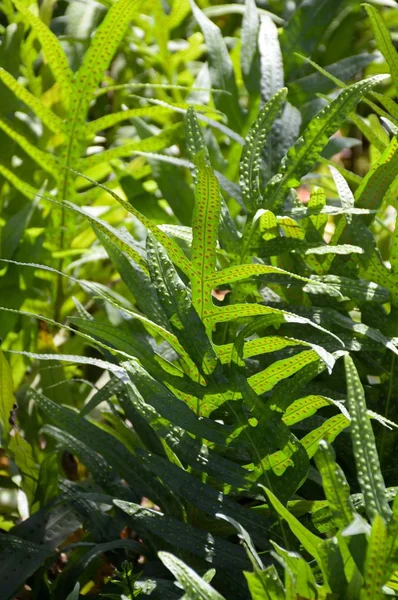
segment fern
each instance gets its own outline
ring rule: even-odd
[[[33,600],[44,593],[50,600],[90,594],[129,598],[148,594],[155,599],[378,598],[396,589],[396,466],[393,461],[396,437],[397,253],[395,226],[397,148],[391,13],[366,6],[369,21],[357,19],[357,7],[327,0],[285,4],[283,16],[262,10],[251,0],[242,5],[206,6],[206,2],[118,0],[110,3],[35,4],[6,0],[0,5],[7,22],[0,50],[0,82],[5,104],[0,120],[1,156],[0,285],[0,408],[2,480],[8,491],[0,520],[0,549],[6,600],[15,596],[26,581]],[[66,569],[51,568],[60,547],[67,558]],[[369,25],[382,55],[373,53]],[[367,142],[361,150],[356,128]],[[104,582],[101,564],[109,568]]]

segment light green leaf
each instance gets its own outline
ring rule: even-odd
[[[248,303],[246,304],[237,304],[220,307],[214,307],[212,310],[204,311],[204,320],[212,324],[223,322],[227,322],[235,319],[263,315],[274,315],[280,319],[280,322],[296,323],[309,325],[331,336],[337,340],[341,346],[344,346],[343,342],[335,334],[319,325],[315,322],[311,320],[280,309],[273,308],[268,306],[253,303],[253,304]]]
[[[32,143],[23,135],[18,132],[12,127],[11,123],[7,122],[4,118],[0,117],[0,129],[2,130],[13,140],[39,165],[46,171],[57,177],[60,170],[56,159],[49,153],[40,150],[37,146]]]
[[[192,291],[192,303],[201,317],[204,310],[210,310],[213,304],[211,296],[211,285],[208,281],[215,270],[219,220],[221,207],[221,196],[219,184],[210,165],[204,145],[204,141],[193,109],[189,109],[186,120],[188,144],[191,154],[191,159],[194,163],[196,168],[195,199],[192,227],[192,247],[191,251],[192,271],[191,283]]]
[[[0,67],[0,79],[15,95],[19,99],[37,115],[41,119],[42,123],[55,133],[62,133],[64,130],[64,125],[61,119],[49,109],[37,98],[24,87],[9,73],[4,69]]]
[[[111,189],[95,181],[86,175],[79,173],[78,174],[105,191],[130,213],[134,215],[154,236],[164,247],[167,251],[170,258],[185,274],[190,275],[192,270],[191,264],[178,244],[167,235],[149,219]],[[104,222],[90,215],[70,202],[65,201],[64,204],[77,212],[85,215],[90,221],[94,221],[96,226],[104,228],[108,234],[113,228]],[[135,250],[133,253],[131,247],[125,241],[122,245],[122,249],[137,262],[139,260],[138,264],[146,270],[147,269],[140,256],[139,259]],[[116,243],[115,236],[120,240],[123,238],[122,231],[115,234],[113,229],[114,236],[110,238]]]
[[[24,181],[18,176],[16,175],[6,167],[0,164],[0,174],[8,181],[22,194],[30,200],[33,200],[38,195],[39,191],[31,186],[30,184]]]
[[[279,172],[271,181],[267,188],[267,206],[273,210],[281,205],[289,188],[298,186],[302,177],[312,169],[318,158],[321,151],[328,141],[329,137],[338,129],[363,96],[378,84],[385,80],[386,75],[376,75],[345,88],[334,101],[320,111],[307,127],[300,138],[290,149],[282,160]]]
[[[257,6],[254,0],[246,0],[245,5],[245,9],[242,21],[242,33],[241,31],[242,42],[240,60],[243,79],[248,92],[253,95],[258,94],[259,88],[259,74],[258,37],[259,27],[260,25]]]
[[[21,0],[13,0],[14,4],[25,20],[32,28],[33,32],[37,35],[49,65],[55,78],[61,86],[62,90],[62,97],[67,106],[74,95],[73,78],[73,74],[71,70],[66,56],[56,35],[37,17],[29,10]]]
[[[333,448],[323,439],[319,445],[317,453],[315,455],[315,460],[318,470],[321,473],[324,492],[337,527],[342,530],[349,526],[354,519],[354,511],[352,503],[350,499],[350,489],[342,470],[336,462]]]
[[[94,35],[89,48],[84,57],[83,62],[75,77],[75,86],[78,92],[78,111],[81,115],[85,115],[93,95],[125,34],[128,25],[132,18],[138,11],[143,0],[117,0],[108,11],[104,19]]]
[[[270,17],[263,15],[261,21],[259,35],[259,47],[261,75],[261,98],[263,102],[268,102],[284,85],[284,71],[281,51],[278,38],[278,31],[276,26],[273,22]]]
[[[242,358],[248,358],[271,352],[276,352],[289,346],[295,346],[303,344],[301,341],[278,336],[266,336],[268,337],[263,337],[246,341],[244,345]],[[218,346],[215,344],[214,349],[222,363],[226,363],[230,362],[233,349],[233,344],[226,344]]]
[[[264,488],[264,490],[267,495],[270,502],[281,518],[285,520],[292,532],[297,538],[304,548],[317,562],[319,567],[323,571],[323,567],[320,550],[323,540],[309,531],[299,520],[295,518],[270,490]],[[327,578],[324,572],[323,573],[326,582]]]
[[[240,185],[242,193],[242,199],[250,213],[255,213],[262,203],[262,196],[260,190],[260,171],[261,155],[264,148],[266,137],[270,131],[275,120],[286,98],[287,89],[283,88],[275,94],[261,110],[250,130],[246,137],[240,164]]]
[[[372,6],[368,4],[363,4],[368,14],[374,35],[375,35],[377,46],[378,48],[385,58],[390,70],[392,78],[394,82],[396,90],[398,90],[398,54],[392,41],[390,32],[388,30],[379,12]]]
[[[372,524],[372,528],[365,559],[364,574],[364,585],[361,594],[361,600],[383,600],[385,597],[382,588],[388,577],[388,572],[386,572],[386,565],[388,553],[387,534],[387,530],[385,522],[383,518],[380,514],[376,513]]]
[[[2,351],[0,349],[0,422],[1,446],[6,446],[7,436],[11,428],[9,421],[10,415],[14,405],[15,401],[13,390],[13,382],[11,369]]]
[[[308,364],[318,360],[318,354],[313,350],[308,350],[287,358],[275,362],[264,370],[248,378],[248,382],[257,395],[261,395],[272,388],[280,381],[294,374]]]
[[[398,140],[395,136],[377,161],[371,168],[363,179],[355,194],[357,207],[377,210],[382,206],[383,200],[392,184],[397,177],[398,169]],[[375,215],[371,215],[368,217],[364,217],[365,222],[369,223]]]
[[[185,590],[184,599],[187,600],[224,600],[224,597],[222,596],[194,571],[182,561],[173,555],[167,552],[161,551],[158,555],[163,564],[172,572],[181,586]]]
[[[349,419],[343,414],[339,414],[328,419],[319,427],[313,430],[300,440],[301,443],[306,450],[309,457],[311,458],[314,456],[318,449],[319,442],[323,439],[331,443],[342,431],[350,425]]]
[[[39,468],[36,461],[33,456],[32,447],[22,436],[18,431],[15,431],[13,436],[11,436],[8,444],[8,448],[17,467],[23,479],[23,489],[27,496],[30,505],[32,504],[38,480]]]
[[[321,255],[329,254],[344,255],[353,253],[356,254],[364,254],[364,249],[360,246],[356,246],[348,244],[344,244],[340,245],[324,245],[307,249],[304,253],[308,255],[312,254]]]
[[[294,401],[287,409],[283,417],[283,421],[289,426],[308,418],[316,413],[321,408],[333,404],[332,400],[323,396],[313,395],[309,395]]]
[[[374,433],[367,412],[364,390],[354,363],[349,355],[344,355],[347,384],[347,395],[348,407],[351,418],[351,434],[359,484],[364,495],[366,511],[371,521],[378,515],[388,521],[391,515],[391,511],[387,502],[385,492],[385,486],[376,447]]]
[[[111,148],[84,158],[82,158],[72,165],[80,171],[85,171],[97,165],[103,164],[115,159],[129,157],[137,151],[150,152],[157,152],[175,143],[183,126],[180,122],[164,128],[156,135],[140,140],[126,142],[119,146]],[[77,126],[83,126],[77,122]]]
[[[316,600],[318,596],[318,589],[314,574],[309,563],[301,556],[296,552],[286,550],[278,546],[275,542],[271,542],[284,567],[285,571],[286,600],[297,600],[298,598],[305,598],[305,600]]]
[[[223,94],[218,94],[214,96],[214,102],[217,108],[227,115],[232,127],[240,131],[242,118],[241,111],[238,101],[238,92],[232,63],[223,37],[220,30],[202,11],[193,0],[190,0],[192,11],[195,18],[202,30],[208,50],[208,57],[211,81],[213,87],[225,90],[231,94],[229,97]]]
[[[271,274],[276,274],[285,275],[294,279],[299,280],[318,288],[321,293],[328,293],[328,285],[314,279],[310,279],[271,265],[257,264],[244,264],[227,267],[211,276],[207,276],[207,281],[214,289],[224,284],[231,284],[231,283],[256,276]]]
[[[244,573],[250,592],[252,600],[285,600],[285,595],[283,586],[276,569],[273,564],[262,571],[258,570],[254,572],[249,572],[245,571]]]
[[[337,169],[330,165],[329,164],[329,168],[331,172],[343,209],[350,210],[348,209],[354,208],[355,200],[354,196],[349,187],[347,182],[341,174]]]
[[[171,30],[181,24],[181,23],[190,12],[190,7],[189,0],[174,0],[172,4],[171,10],[168,16],[168,24],[169,30]]]

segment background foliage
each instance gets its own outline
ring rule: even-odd
[[[397,436],[398,244],[395,232],[398,164],[397,53],[395,48],[398,9],[394,0],[379,0],[365,5],[353,0],[315,0],[222,4],[176,0],[59,1],[3,0],[1,6],[0,225],[0,432],[0,560],[1,598],[74,600],[87,595],[112,598],[197,599],[377,599],[398,592]]]

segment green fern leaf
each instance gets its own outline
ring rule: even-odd
[[[257,6],[254,0],[246,0],[245,5],[245,9],[242,21],[242,34],[241,32],[242,42],[240,60],[242,75],[246,88],[250,95],[258,95],[259,91],[259,83],[260,77],[258,60],[259,56],[258,51],[258,34],[260,25]]]
[[[207,546],[208,540],[208,533],[200,529],[154,510],[146,509],[139,505],[115,499],[114,504],[128,514],[135,528],[139,533],[147,530],[179,549],[188,551],[217,567],[224,568],[228,570],[248,568],[248,561],[242,549],[229,542],[214,536],[212,540],[212,553],[208,552]]]
[[[256,394],[260,395],[271,389],[280,381],[292,375],[311,362],[318,360],[318,354],[312,350],[308,350],[300,353],[294,356],[275,362],[264,370],[248,378],[249,383]]]
[[[359,254],[364,254],[364,249],[360,246],[356,246],[349,244],[333,245],[327,244],[329,245],[325,245],[309,248],[305,252],[306,255],[312,254],[321,255],[326,255],[331,254],[336,255]]]
[[[144,107],[129,109],[105,115],[86,124],[85,129],[86,135],[89,137],[96,135],[100,131],[107,129],[124,121],[139,117],[152,117],[156,119],[156,117],[162,117],[170,112],[168,108],[163,107],[147,106],[149,107]]]
[[[156,241],[154,237],[147,236],[147,254],[150,267],[150,272],[153,283],[156,287],[159,299],[166,313],[173,330],[185,349],[183,356],[191,358],[189,364],[192,377],[198,376],[200,372],[212,373],[217,365],[217,359],[202,322],[192,304],[190,295],[175,269],[168,255]]]
[[[398,54],[392,41],[390,32],[388,30],[381,16],[375,7],[371,6],[368,4],[363,4],[368,14],[373,32],[375,36],[378,48],[383,55],[387,63],[391,73],[392,78],[394,82],[396,90],[398,90]]]
[[[128,288],[135,298],[138,308],[145,313],[147,318],[161,326],[164,329],[169,329],[167,317],[160,303],[154,286],[149,276],[144,270],[139,267],[137,263],[128,259],[115,243],[98,231],[99,230],[95,233],[103,245],[109,256]]]
[[[219,29],[192,0],[190,0],[192,11],[195,18],[203,32],[208,50],[208,57],[210,74],[212,86],[229,92],[232,95],[219,94],[215,95],[214,102],[217,108],[227,116],[232,127],[240,132],[242,119],[241,110],[238,101],[239,96],[232,63],[223,37]]]
[[[287,409],[283,417],[284,423],[290,427],[296,423],[301,421],[313,415],[321,408],[333,404],[332,400],[323,396],[313,395],[309,395],[294,401]]]
[[[306,56],[310,56],[323,37],[332,20],[337,16],[342,8],[342,0],[307,0],[297,5],[295,10],[281,34],[281,45],[283,54],[286,76],[290,79],[294,79],[301,62],[297,54],[299,52]]]
[[[348,297],[363,302],[372,302],[383,303],[388,300],[388,291],[383,287],[372,282],[361,280],[354,280],[347,277],[342,277],[334,275],[326,275],[322,276],[312,276],[310,283],[304,286],[303,290],[308,293],[315,294],[324,293],[323,287],[313,286],[311,282],[312,280],[321,282],[327,285],[327,293],[333,296],[333,289],[336,289],[336,297]]]
[[[15,398],[13,392],[14,387],[13,382],[11,369],[3,354],[0,349],[0,429],[0,433],[2,446],[6,447],[7,436],[11,428],[9,421],[10,415],[15,402]]]
[[[236,489],[250,489],[253,483],[249,481],[249,473],[244,469],[232,461],[225,458],[204,444],[178,429],[169,427],[164,436],[167,443],[182,461],[201,473],[205,473],[210,477],[214,477],[224,491],[224,493],[231,491],[229,485]]]
[[[59,406],[35,390],[31,390],[34,401],[47,418],[60,429],[68,433],[79,440],[89,441],[89,447],[104,457],[120,476],[127,481],[138,501],[143,494],[161,503],[163,499],[162,488],[157,485],[136,459],[119,440],[105,432],[95,425],[71,411]]]
[[[175,143],[183,127],[181,123],[176,124],[165,128],[158,134],[138,141],[127,142],[117,147],[105,150],[102,152],[83,158],[78,159],[73,165],[78,170],[85,171],[97,165],[103,164],[115,159],[128,157],[137,151],[150,152],[157,152]],[[72,130],[70,136],[75,132]]]
[[[242,358],[248,358],[266,353],[276,352],[289,346],[303,345],[303,342],[283,337],[275,336],[269,336],[246,341],[244,345]],[[232,343],[218,346],[215,344],[214,349],[218,357],[223,364],[231,362],[231,357],[234,345]]]
[[[376,129],[376,132],[372,127],[369,120],[362,117],[353,113],[350,115],[350,119],[363,135],[381,154],[385,151],[388,141],[388,137],[385,131],[383,131],[385,137],[387,137],[387,144],[386,140],[381,138]]]
[[[377,161],[371,168],[356,191],[355,196],[357,206],[361,208],[378,210],[382,205],[382,203],[390,187],[396,178],[398,170],[398,140],[395,136]],[[365,222],[370,223],[374,215],[368,217],[364,217]]]
[[[323,573],[325,582],[327,581],[327,577],[324,571],[323,564],[321,557],[320,551],[323,540],[312,533],[302,525],[302,523],[291,514],[288,510],[276,497],[270,490],[263,488],[271,504],[280,516],[285,520],[292,532],[297,538],[308,553],[315,559]]]
[[[106,239],[110,239],[116,246],[139,265],[145,273],[147,271],[147,266],[145,261],[137,251],[131,244],[129,238],[123,234],[123,232],[114,228],[105,221],[89,214],[83,209],[69,202],[65,201],[63,204],[71,210],[85,217],[93,226],[94,230],[97,229]],[[53,200],[52,201],[60,206],[61,204]]]
[[[180,401],[163,385],[150,376],[137,362],[131,361],[129,368],[129,372],[134,383],[146,403],[152,406],[161,415],[176,426],[181,428],[201,438],[220,444],[224,444],[228,432],[224,426],[205,418],[199,419],[196,415],[187,405]]]
[[[88,50],[84,57],[83,63],[75,76],[75,86],[77,91],[76,102],[78,106],[72,108],[77,123],[80,115],[85,115],[94,93],[111,61],[126,31],[128,25],[137,10],[142,5],[142,0],[118,0],[110,8],[101,24],[97,30]]]
[[[185,564],[185,563],[170,553],[162,551],[158,553],[158,555],[163,564],[173,573],[180,585],[185,591],[184,598],[187,600],[225,600],[223,597],[192,569]]]
[[[206,278],[209,285],[216,288],[224,284],[229,284],[258,275],[277,274],[286,275],[289,277],[308,283],[314,287],[318,287],[320,292],[328,293],[328,286],[315,279],[309,279],[283,269],[269,265],[255,264],[243,264],[229,267],[217,272],[213,275]]]
[[[361,594],[361,600],[382,600],[386,597],[383,592],[382,587],[386,580],[386,572],[387,552],[388,548],[387,541],[387,530],[385,522],[381,515],[376,513],[372,524],[372,528],[366,554],[364,569],[364,585]]]
[[[168,26],[170,31],[176,27],[181,24],[181,23],[190,12],[190,7],[189,0],[174,0],[171,10],[168,16]]]
[[[37,36],[43,49],[47,60],[56,80],[60,84],[62,91],[63,102],[68,106],[74,95],[73,74],[69,66],[67,58],[56,35],[37,17],[27,8],[21,0],[12,0],[15,6],[32,29]]]
[[[361,382],[354,363],[350,356],[344,356],[347,384],[347,395],[348,407],[351,418],[351,431],[354,454],[357,468],[358,479],[365,501],[366,512],[372,520],[378,515],[388,521],[391,513],[385,494],[385,487],[377,452],[373,430],[368,416],[364,392]]]
[[[176,243],[149,219],[137,210],[128,202],[124,200],[116,193],[111,189],[97,182],[86,175],[76,172],[81,176],[101,189],[105,191],[130,213],[134,215],[154,236],[164,247],[167,251],[171,259],[186,274],[190,276],[192,269],[190,261],[186,257],[180,246]],[[71,203],[65,201],[64,204],[72,209],[85,215],[90,221],[94,221],[96,226],[103,231],[104,227],[110,232],[110,226],[105,226],[105,222],[95,219]],[[147,269],[141,258],[135,252],[133,257],[131,249],[127,250],[125,244],[122,249],[146,271]],[[119,231],[116,237],[120,239],[122,235]],[[110,236],[113,241],[117,243],[114,237]]]
[[[274,565],[272,565],[261,571],[258,569],[253,572],[249,572],[245,571],[244,573],[251,596],[252,600],[286,600],[285,590],[284,589],[278,573]]]
[[[354,207],[355,202],[355,198],[348,185],[346,181],[339,171],[335,168],[329,164],[329,168],[332,174],[335,185],[343,208],[348,210]]]
[[[9,73],[4,69],[0,67],[0,79],[14,94],[21,101],[35,113],[41,120],[43,124],[55,133],[63,133],[65,129],[63,122],[58,116],[49,109],[37,98],[25,88]]]
[[[330,136],[336,131],[363,96],[387,77],[383,75],[376,75],[345,88],[336,99],[323,109],[318,114],[310,123],[299,139],[283,158],[279,172],[273,179],[267,187],[266,194],[267,207],[273,210],[281,205],[289,188],[298,186],[302,177],[314,166],[322,149],[326,144]]]
[[[216,323],[226,322],[237,319],[263,315],[274,315],[280,318],[281,322],[299,323],[309,325],[335,338],[342,347],[345,344],[333,333],[322,327],[313,321],[304,317],[299,316],[283,310],[270,307],[263,305],[246,303],[248,304],[238,304],[221,307],[213,307],[213,310],[204,310],[204,320],[209,322],[212,325]]]
[[[4,165],[0,164],[0,173],[7,181],[13,185],[13,187],[30,200],[39,197],[39,190],[35,189],[28,183],[24,181],[18,176],[7,168]]]
[[[216,249],[218,237],[218,230],[221,207],[221,194],[219,184],[210,165],[202,134],[196,118],[194,110],[190,108],[187,113],[186,121],[188,146],[192,160],[196,166],[195,199],[192,227],[193,236],[191,253],[192,269],[191,285],[192,289],[192,302],[201,318],[206,310],[210,310],[213,305],[211,294],[212,287],[208,281],[215,271],[216,263]]]
[[[117,493],[118,489],[116,482],[116,475],[107,461],[100,455],[92,450],[82,441],[78,439],[66,431],[52,425],[47,424],[42,429],[42,433],[48,435],[53,438],[64,447],[77,456],[87,468],[97,483],[110,493]]]
[[[284,85],[284,71],[281,51],[278,38],[278,31],[276,26],[270,17],[263,15],[261,19],[258,44],[260,57],[261,80],[260,84],[261,92],[261,98],[263,102],[268,102],[274,94],[276,94]]]
[[[318,450],[319,442],[323,439],[331,443],[342,431],[350,425],[349,419],[343,414],[339,414],[328,419],[319,427],[313,430],[300,440],[301,443],[306,450],[309,457],[312,458]]]
[[[140,452],[145,465],[165,481],[166,481],[171,490],[207,514],[214,518],[221,511],[227,516],[237,520],[246,528],[253,539],[260,547],[264,547],[268,529],[268,523],[265,519],[261,519],[251,511],[232,501],[226,496],[213,488],[212,486],[202,483],[196,478],[176,465],[172,465],[164,459],[153,454],[145,453]]]
[[[56,159],[50,154],[41,150],[35,145],[27,140],[27,138],[18,132],[12,127],[11,123],[7,122],[4,118],[0,117],[0,129],[2,130],[24,150],[34,161],[46,171],[50,173],[56,177],[59,173],[60,170]]]
[[[240,164],[240,185],[242,193],[242,198],[249,212],[254,214],[262,203],[262,198],[260,190],[260,169],[261,153],[264,147],[266,137],[270,130],[286,98],[287,90],[288,89],[284,88],[277,92],[262,109],[259,114],[246,137]]]
[[[335,461],[335,457],[333,449],[325,440],[321,440],[315,458],[316,465],[322,477],[323,488],[331,511],[335,522],[340,531],[344,529],[350,525],[354,519],[354,512],[350,496],[350,489],[342,470]]]
[[[151,117],[156,120],[159,119],[162,123],[162,117],[169,114],[170,112],[177,108],[183,109],[184,113],[191,105],[184,103],[165,103],[159,106],[149,106],[125,110],[106,115],[88,123],[85,128],[87,136],[94,136],[97,132],[111,127],[131,118],[144,117]],[[197,112],[208,112],[212,113],[217,112],[215,109],[198,104],[193,105],[193,106]]]
[[[24,263],[16,261],[4,259],[0,259],[2,262],[7,262],[21,266],[48,271],[67,278],[81,286],[83,290],[110,303],[111,305],[141,322],[145,327],[154,337],[159,336],[167,342],[181,357],[187,364],[190,370],[196,375],[198,372],[190,356],[180,343],[176,336],[163,326],[149,319],[118,300],[108,292],[106,287],[90,281],[76,279],[48,266],[35,263]],[[141,342],[137,345],[132,342],[130,336],[124,335],[121,331],[116,335],[113,329],[106,325],[98,322],[94,322],[92,317],[88,319],[86,314],[79,318],[73,317],[69,318],[73,322],[74,318],[76,324],[81,324],[86,330],[95,333],[95,338],[89,336],[85,338],[97,343],[98,337],[105,339],[110,343],[114,345],[114,349],[126,357],[145,357],[145,346]],[[154,356],[152,351],[147,349],[146,359],[151,363],[150,358]],[[163,359],[158,355],[158,363],[164,363]],[[111,350],[110,346],[104,346],[106,349]],[[57,323],[51,321],[52,325]],[[74,357],[79,360],[78,356]]]
[[[37,571],[46,559],[53,553],[47,546],[34,543],[9,534],[0,534],[0,556],[1,562],[0,571],[0,575],[2,579],[2,595],[6,598],[13,598],[26,580]],[[19,569],[15,568],[16,561],[18,561]]]

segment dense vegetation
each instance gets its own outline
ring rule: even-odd
[[[139,597],[157,600],[375,600],[398,595],[398,360],[398,233],[395,229],[398,193],[398,104],[397,3],[393,0],[316,0],[225,3],[187,0],[1,0],[0,5],[0,257],[0,600],[77,600],[85,596],[123,600]]]

